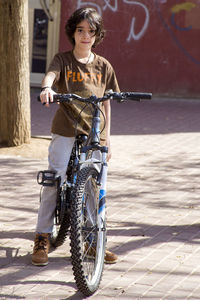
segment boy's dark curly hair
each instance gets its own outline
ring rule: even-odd
[[[91,28],[95,30],[95,41],[92,47],[95,48],[103,39],[105,35],[105,31],[103,27],[103,22],[102,18],[97,12],[94,8],[80,8],[73,13],[67,22],[65,27],[65,31],[67,35],[70,42],[71,42],[73,46],[75,45],[74,34],[78,24],[84,20],[87,20],[91,27]]]

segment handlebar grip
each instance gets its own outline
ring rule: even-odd
[[[50,102],[49,100],[49,104],[53,103],[62,102],[70,102],[73,100],[69,98],[68,97],[67,99],[65,94],[56,94],[54,95],[53,96],[53,102]],[[40,102],[41,102],[40,96],[37,96],[37,101]],[[43,103],[44,106],[46,103]]]
[[[129,100],[137,101],[151,99],[152,97],[152,93],[135,92],[123,92],[119,93],[112,93],[111,96],[112,98],[117,100],[119,102],[124,102],[126,99]]]
[[[53,95],[53,103],[57,102],[59,102],[60,96],[59,94],[54,94],[56,95]],[[40,96],[37,96],[37,101],[40,102],[41,102]],[[52,103],[52,102],[50,102],[48,103]],[[43,104],[45,104],[44,102]],[[57,96],[57,97],[56,98],[56,96]]]
[[[73,98],[72,97],[73,94],[54,94],[53,96],[53,100],[54,104],[56,102],[63,102],[67,103],[71,102]]]
[[[129,99],[134,99],[132,100],[136,99],[134,100],[141,99],[147,99],[147,100],[152,98],[152,93],[148,93],[134,92],[129,92],[131,93],[127,92],[129,93],[125,93],[125,97],[127,97]]]

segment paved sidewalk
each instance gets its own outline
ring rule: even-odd
[[[200,100],[187,100],[155,99],[149,102],[122,104],[114,104],[112,110],[113,118],[112,141],[113,157],[110,163],[108,186],[107,213],[108,223],[108,248],[118,254],[119,262],[114,265],[106,265],[100,288],[90,299],[134,299],[148,299],[193,300],[200,299],[200,205],[199,201],[200,189],[200,120],[199,116],[200,106]],[[69,245],[69,240],[61,247],[50,253],[49,265],[44,267],[35,267],[30,263],[36,219],[37,215],[39,188],[36,182],[35,177],[38,170],[46,168],[46,161],[27,159],[20,157],[8,157],[0,155],[1,174],[0,199],[1,212],[0,219],[0,275],[0,299],[48,299],[58,300],[71,299],[85,299],[77,290],[74,282],[70,260]],[[35,135],[48,135],[47,126],[42,117],[43,132],[38,132],[41,128],[40,117],[34,124],[34,113],[32,120]]]

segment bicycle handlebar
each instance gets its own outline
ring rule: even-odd
[[[109,94],[111,99],[115,99],[119,101],[120,102],[124,101],[125,99],[130,100],[136,101],[145,100],[150,100],[152,97],[152,93],[133,92],[123,92],[119,93],[113,92]]]
[[[121,93],[113,92],[108,92],[107,94],[100,98],[99,98],[95,96],[94,95],[87,98],[83,98],[75,94],[57,94],[53,95],[53,103],[60,102],[60,103],[67,102],[69,103],[70,102],[74,100],[78,100],[82,102],[95,103],[101,102],[105,101],[109,99],[114,99],[118,101],[118,102],[122,102],[126,100],[140,101],[141,100],[147,100],[152,98],[152,93],[131,92],[119,92]],[[38,95],[38,101],[40,101],[40,97]]]

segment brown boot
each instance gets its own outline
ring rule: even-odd
[[[105,253],[104,262],[107,264],[113,264],[117,262],[118,258],[118,256],[114,253],[110,251],[106,250]]]
[[[107,264],[113,264],[117,262],[118,258],[118,256],[112,252],[107,250],[105,252],[104,262]],[[96,254],[96,250],[95,247],[90,247],[90,249],[87,243],[85,246],[85,253],[88,258],[94,258]]]
[[[32,260],[32,264],[35,265],[39,266],[43,266],[48,264],[48,253],[50,245],[49,240],[49,234],[47,233],[43,233],[39,234],[36,234],[35,239],[35,244],[33,249]]]

